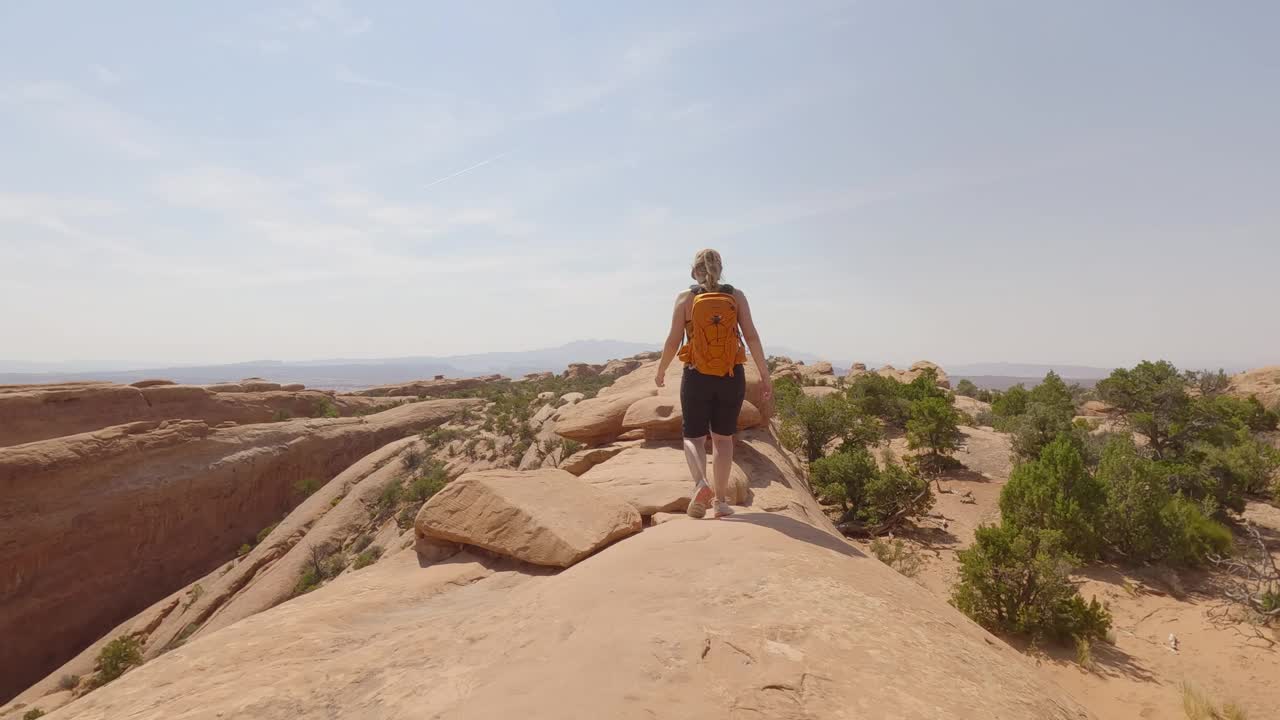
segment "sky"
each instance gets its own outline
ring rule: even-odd
[[[695,250],[714,246],[725,256],[725,279],[745,290],[764,342],[838,358],[1076,363],[1111,367],[1159,357],[1203,367],[1280,364],[1280,27],[1280,5],[1274,2],[902,0],[875,2],[455,2],[321,0],[198,3],[5,0],[0,6],[0,361],[186,363],[454,354],[547,347],[586,337],[661,343]]]

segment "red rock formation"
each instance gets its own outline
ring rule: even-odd
[[[0,697],[7,698],[56,667],[119,622],[234,556],[238,547],[264,527],[276,521],[304,498],[297,485],[307,482],[324,483],[363,456],[389,442],[440,423],[473,400],[440,400],[410,404],[363,418],[317,419],[217,429],[202,421],[139,422],[78,435],[0,449],[0,625],[7,651],[0,655]]]
[[[152,380],[131,386],[91,382],[50,385],[20,385],[0,386],[0,447],[4,447],[82,433],[131,422],[191,419],[204,421],[211,425],[229,422],[242,424],[268,422],[284,417],[308,417],[320,414],[319,409],[329,402],[343,415],[350,415],[361,409],[374,409],[369,400],[315,391],[284,391],[226,392],[217,390],[217,386],[188,386]]]

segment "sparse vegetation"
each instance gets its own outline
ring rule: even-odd
[[[942,467],[946,458],[960,448],[964,436],[958,427],[963,418],[946,397],[930,396],[910,403],[910,414],[906,427],[909,448],[928,451],[923,460],[928,468],[935,469]]]
[[[324,545],[312,545],[308,559],[294,588],[294,596],[305,594],[315,589],[328,580],[340,574],[347,564],[346,557],[340,552],[330,553]]]
[[[29,710],[22,716],[24,720],[36,720],[42,717],[46,714],[42,709],[34,708]]]
[[[1062,534],[1058,531],[1023,528],[1006,523],[1001,525],[978,527],[973,546],[959,552],[961,578],[951,596],[954,605],[989,630],[1064,643],[1105,638],[1111,626],[1111,614],[1095,599],[1086,603],[1068,579],[1079,559],[1065,551]]]
[[[979,388],[970,380],[966,378],[958,381],[954,391],[958,395],[977,399]]]
[[[358,570],[374,563],[383,555],[383,549],[379,546],[370,546],[358,555],[353,565],[353,569]]]
[[[272,422],[282,422],[290,420],[293,416],[291,412],[285,409],[278,409],[273,413]]]
[[[564,439],[562,443],[562,448],[563,458],[567,458],[583,449],[585,446],[582,442],[571,439]]]
[[[261,529],[255,537],[255,545],[263,543],[271,533],[280,523],[279,520]]]
[[[296,481],[293,486],[295,493],[305,499],[324,486],[324,484],[313,478],[304,478]]]
[[[248,543],[244,543],[238,548],[237,553],[237,557],[244,557],[252,551],[253,547]]]
[[[341,416],[338,408],[332,399],[325,397],[316,401],[312,411],[311,417],[316,418],[336,418]]]
[[[58,684],[59,690],[66,691],[74,691],[79,685],[81,680],[80,676],[72,674],[65,674],[60,677]]]
[[[881,562],[891,567],[902,575],[913,578],[919,573],[924,564],[924,560],[919,551],[915,546],[898,539],[887,541],[877,537],[871,543],[870,550]]]
[[[101,650],[97,658],[97,671],[94,681],[94,687],[100,687],[118,678],[131,668],[142,664],[143,660],[141,644],[137,638],[131,636],[123,635],[108,642]]]
[[[358,537],[352,544],[352,550],[357,553],[364,551],[372,543],[373,537],[370,535],[366,534]]]
[[[1247,713],[1233,703],[1229,702],[1219,707],[1196,688],[1184,683],[1182,687],[1182,695],[1184,714],[1188,720],[1247,720]]]
[[[423,454],[416,449],[410,449],[401,456],[402,464],[405,469],[412,471],[417,469],[421,464],[423,460]]]

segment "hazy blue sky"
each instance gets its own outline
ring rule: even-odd
[[[1280,363],[1280,3],[1140,1],[734,2],[73,2],[5,0],[0,15],[0,359],[218,361],[459,353],[541,347],[588,336],[659,342],[694,250],[713,245],[726,255],[726,276],[749,293],[765,342],[847,358],[1044,361],[1115,365],[1161,355],[1187,365]]]

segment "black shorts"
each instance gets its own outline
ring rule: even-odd
[[[737,364],[732,376],[713,376],[702,374],[691,366],[685,366],[680,394],[683,419],[683,436],[689,438],[704,437],[709,431],[719,435],[730,436],[736,433],[738,419],[745,396],[746,382],[744,366]]]

